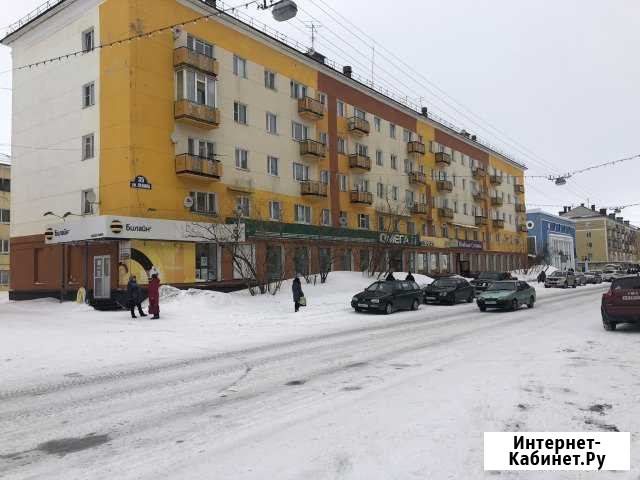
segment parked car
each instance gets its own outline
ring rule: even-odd
[[[352,297],[351,305],[357,312],[367,310],[384,312],[390,314],[397,310],[406,309],[417,310],[423,301],[423,292],[416,282],[412,281],[379,281],[373,283],[363,291]]]
[[[608,282],[610,282],[615,278],[622,276],[622,274],[620,270],[616,268],[606,268],[603,270],[602,277],[603,281]]]
[[[498,281],[493,283],[483,292],[477,297],[477,304],[480,310],[484,312],[489,308],[493,308],[517,310],[522,306],[526,304],[528,308],[533,308],[536,300],[536,290],[526,282],[509,280],[507,281]]]
[[[585,275],[586,280],[587,284],[598,284],[602,283],[602,277],[601,272],[596,270],[591,270],[593,271],[586,272]]]
[[[439,303],[455,304],[459,301],[464,301],[471,303],[475,297],[474,287],[464,278],[452,277],[436,279],[434,282],[423,288],[424,294],[424,302],[428,303],[432,302]]]
[[[587,284],[587,279],[585,274],[581,272],[578,272],[574,274],[576,281],[576,286],[583,286]]]
[[[575,274],[569,272],[555,271],[545,279],[545,288],[570,288],[568,287],[576,288],[577,284]]]
[[[605,330],[611,331],[615,330],[617,325],[621,323],[640,323],[640,276],[626,276],[613,279],[609,290],[603,294],[601,306],[602,321]]]
[[[504,280],[509,280],[513,279],[509,272],[481,272],[477,278],[473,279],[470,283],[474,288],[476,292],[482,291],[486,290],[489,285],[494,282]]]

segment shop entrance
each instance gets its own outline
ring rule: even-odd
[[[108,256],[98,256],[94,257],[94,290],[93,295],[95,299],[107,299],[111,298],[111,292],[110,267],[111,257],[107,255]]]

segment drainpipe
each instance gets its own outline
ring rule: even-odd
[[[64,294],[65,272],[65,245],[61,244],[61,276],[60,297],[60,303],[63,303],[64,298]]]
[[[85,261],[84,276],[85,298],[85,303],[89,304],[89,299],[88,286],[89,288],[88,279],[89,257],[89,243],[87,240],[85,243]]]

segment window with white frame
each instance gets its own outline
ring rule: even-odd
[[[416,225],[415,223],[411,221],[407,221],[407,234],[410,235],[415,235],[416,233]]]
[[[412,132],[406,129],[403,129],[403,141],[406,143],[410,142],[412,139]]]
[[[267,174],[273,176],[278,176],[279,174],[279,160],[277,157],[273,156],[267,156]]]
[[[247,105],[237,101],[234,101],[234,122],[241,124],[246,125],[248,121],[248,109]]]
[[[82,137],[82,160],[86,160],[94,158],[95,152],[95,138],[93,133]]]
[[[413,163],[411,160],[407,159],[405,159],[404,162],[404,173],[407,174],[411,173],[413,170]]]
[[[343,101],[339,100],[337,100],[337,115],[341,117],[344,117],[346,112],[345,105],[345,104]]]
[[[292,80],[290,83],[291,97],[295,99],[302,99],[308,96],[308,87],[296,81]]]
[[[87,108],[95,105],[95,82],[91,82],[83,85],[83,108]]]
[[[359,214],[358,217],[358,227],[361,229],[370,229],[370,218],[368,214]]]
[[[410,208],[410,207],[414,205],[414,192],[411,190],[405,190],[405,202],[406,206]]]
[[[391,154],[390,158],[390,162],[391,168],[396,170],[398,169],[397,162],[397,155],[393,154]]]
[[[377,150],[376,153],[376,165],[379,166],[384,166],[383,153],[381,150]]]
[[[323,226],[331,226],[331,213],[330,209],[323,209],[322,212],[321,222]]]
[[[346,138],[338,137],[337,140],[337,153],[341,154],[345,154],[347,150]]]
[[[276,73],[270,70],[265,69],[264,74],[264,81],[265,87],[271,90],[276,90]]]
[[[317,92],[317,98],[319,102],[323,105],[326,105],[327,103],[327,97],[326,93],[321,92]]]
[[[467,203],[463,203],[463,213],[464,215],[468,215],[468,205]]]
[[[244,170],[248,170],[248,151],[245,149],[237,147],[235,150],[235,164],[236,168]]]
[[[282,203],[279,201],[270,201],[269,204],[269,216],[270,220],[278,221],[282,220]]]
[[[234,54],[233,59],[233,73],[237,76],[243,78],[247,78],[247,60]]]
[[[355,190],[359,192],[369,192],[369,180],[367,179],[361,178],[361,179],[355,182],[354,185]]]
[[[377,132],[380,132],[381,130],[381,119],[378,117],[374,117],[374,127]]]
[[[213,160],[216,154],[216,147],[215,143],[207,140],[196,139],[192,138],[188,138],[188,154],[192,156],[196,156]]]
[[[91,29],[85,30],[82,34],[82,47],[84,52],[92,51],[95,47],[95,37],[94,28],[89,28]]]
[[[297,223],[302,223],[309,224],[312,222],[311,215],[311,207],[303,205],[296,204],[294,207],[294,221]]]
[[[328,145],[328,136],[327,132],[319,132],[318,137],[318,141],[324,145]]]
[[[396,186],[392,186],[392,199],[396,201],[398,200],[399,196],[399,188]]]
[[[323,169],[320,173],[320,182],[326,185],[330,183],[329,182],[330,176],[328,171],[324,170]]]
[[[339,187],[340,191],[347,191],[347,179],[346,175],[342,174],[338,174],[338,179]]]
[[[454,213],[458,213],[458,201],[456,200],[453,201]]]
[[[380,182],[377,183],[376,193],[378,198],[384,198],[384,184]]]
[[[193,191],[189,194],[193,200],[193,204],[191,208],[191,211],[198,214],[214,216],[217,215],[217,198],[215,193],[205,192]]]
[[[187,48],[191,50],[206,56],[210,58],[214,58],[214,46],[211,44],[202,40],[191,35],[187,35]]]
[[[205,105],[212,108],[216,108],[217,104],[217,82],[215,77],[190,69],[181,69],[176,72],[176,96],[177,100],[185,100],[202,105]]]
[[[0,209],[0,223],[6,224],[10,223],[10,210],[8,209]]]
[[[396,125],[391,123],[389,125],[390,138],[396,138]]]
[[[277,115],[270,112],[266,112],[266,129],[267,133],[275,135],[277,134]]]
[[[309,138],[309,130],[307,126],[301,123],[293,121],[292,124],[292,138],[297,141],[301,141],[305,140]]]
[[[241,216],[246,217],[250,217],[250,198],[246,196],[238,196],[236,199],[236,210]]]
[[[361,119],[366,120],[366,112],[363,110],[356,107],[354,107],[354,116]]]
[[[10,253],[10,240],[8,239],[2,239],[0,242],[0,253],[2,254],[6,254]]]
[[[93,214],[93,205],[92,200],[96,199],[93,189],[82,190],[81,197],[81,215],[89,215]]]
[[[10,279],[10,272],[7,270],[0,270],[0,285],[9,285]]]
[[[367,157],[368,155],[368,146],[363,144],[358,144],[360,143],[356,144],[356,152],[355,152],[357,155]]]
[[[294,180],[301,182],[309,180],[309,166],[293,162],[293,176]]]

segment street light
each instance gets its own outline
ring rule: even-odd
[[[274,3],[273,0],[271,0],[271,4],[267,4],[267,0],[263,0],[263,4],[258,6],[259,9],[265,10],[271,8],[273,17],[276,21],[281,22],[287,21],[293,18],[297,15],[298,8],[295,2],[291,0],[281,0]]]

